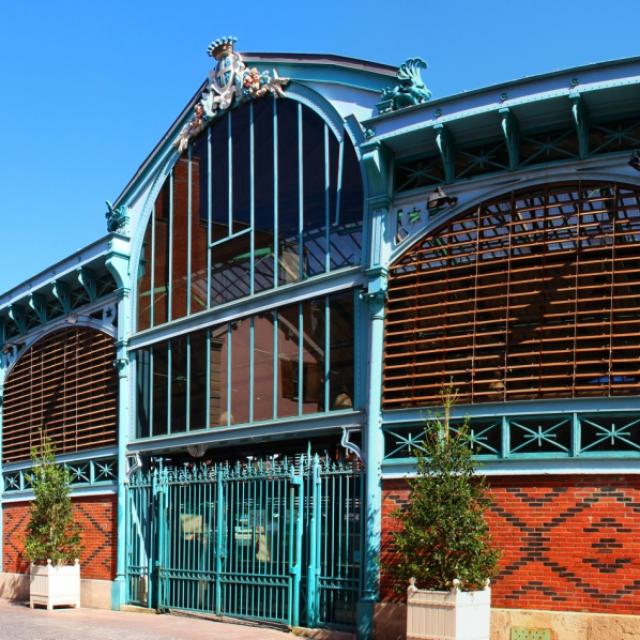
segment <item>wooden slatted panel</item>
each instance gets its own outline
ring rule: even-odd
[[[41,432],[46,432],[54,444],[57,455],[86,449],[116,444],[117,400],[117,377],[114,365],[115,357],[115,344],[113,338],[102,332],[82,327],[75,327],[54,332],[36,343],[21,357],[10,373],[4,386],[2,457],[5,463],[29,459],[31,448],[38,444]]]
[[[559,397],[639,395],[640,389],[640,190],[614,184],[574,183],[509,194],[456,217],[408,249],[390,269],[385,342],[384,401],[385,409],[438,404],[440,390],[450,379],[460,391],[462,402],[474,403]]]

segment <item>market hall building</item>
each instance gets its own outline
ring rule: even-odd
[[[397,68],[332,55],[238,54],[232,38],[212,42],[213,71],[107,212],[108,234],[0,296],[2,535],[0,597],[19,597],[29,588],[23,540],[28,519],[30,452],[45,432],[72,476],[75,515],[83,527],[83,604],[118,609],[128,605],[200,612],[305,627],[341,628],[365,638],[396,638],[404,616],[384,566],[392,557],[393,510],[403,503],[425,420],[437,410],[441,390],[451,380],[460,393],[452,423],[470,418],[474,448],[491,488],[490,529],[503,558],[493,584],[494,630],[516,626],[596,628],[611,638],[606,623],[639,634],[640,582],[640,191],[640,59],[591,65],[435,99],[421,80],[424,63],[416,57]]]

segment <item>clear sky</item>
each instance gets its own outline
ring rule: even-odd
[[[365,1],[358,0],[213,2],[181,0],[0,0],[0,139],[4,155],[0,163],[0,293],[105,234],[104,201],[114,199],[205,78],[212,63],[205,50],[210,41],[225,34],[239,37],[238,50],[332,53],[396,64],[418,54],[430,64],[424,77],[435,98],[515,78],[603,60],[640,55],[640,6],[636,0],[537,0]]]

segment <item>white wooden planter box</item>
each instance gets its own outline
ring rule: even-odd
[[[488,585],[483,591],[464,592],[455,587],[450,591],[430,591],[416,589],[413,579],[407,593],[407,640],[490,640],[490,589]]]
[[[50,610],[55,606],[63,605],[76,607],[80,607],[80,567],[78,559],[74,565],[53,565],[49,559],[46,565],[31,564],[30,577],[30,607],[32,608],[36,605],[44,605]]]

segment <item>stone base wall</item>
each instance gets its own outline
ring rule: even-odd
[[[83,551],[80,557],[83,578],[102,581],[114,579],[116,563],[117,509],[115,495],[91,496],[73,499],[75,521],[81,526]],[[30,564],[24,554],[24,544],[29,517],[29,502],[7,503],[2,506],[3,525],[2,529],[3,539],[2,549],[3,555],[2,570],[13,574],[28,573]]]
[[[112,609],[112,582],[108,580],[81,579],[81,606],[84,607],[102,609]],[[30,578],[28,574],[18,573],[0,573],[0,598],[17,601],[23,601],[28,602],[29,598],[29,588]],[[80,571],[84,572],[82,566]]]
[[[625,615],[535,610],[491,608],[491,640],[511,640],[511,631],[514,626],[529,629],[550,629],[552,640],[629,640],[640,637],[640,615]],[[406,604],[390,602],[377,604],[375,616],[375,640],[406,640]]]

